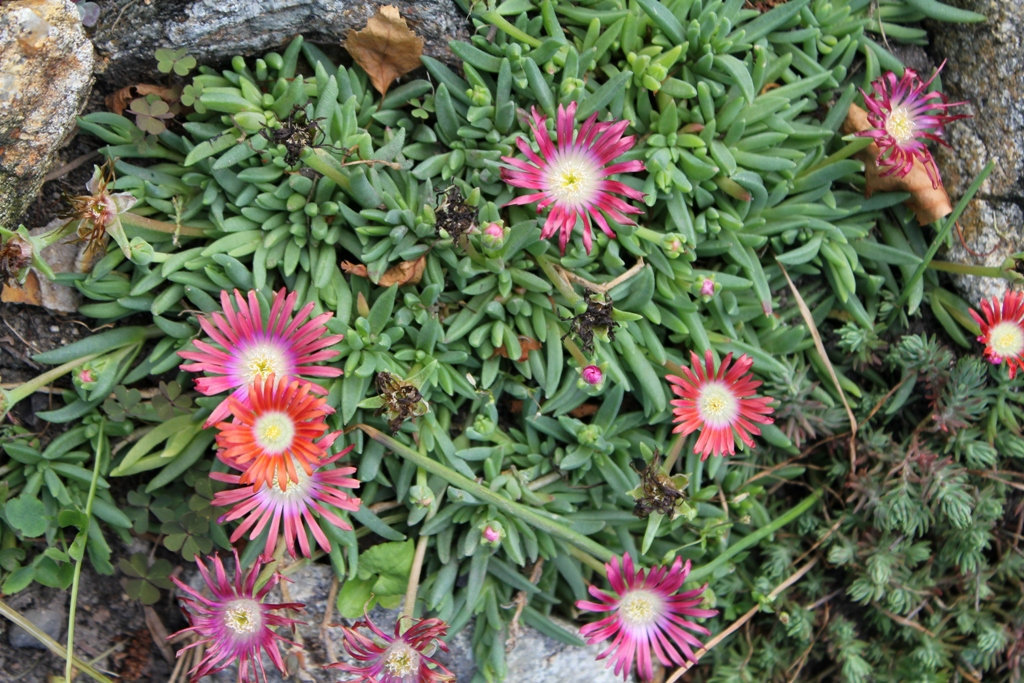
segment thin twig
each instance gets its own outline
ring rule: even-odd
[[[641,256],[636,263],[627,270],[608,282],[599,284],[586,279],[573,272],[568,270],[557,264],[554,267],[564,279],[574,282],[581,285],[585,288],[601,294],[605,294],[616,286],[636,275],[645,265]]]
[[[50,172],[44,176],[43,181],[45,183],[60,178],[71,171],[80,166],[87,161],[99,156],[99,151],[94,151],[79,156],[73,160]]]

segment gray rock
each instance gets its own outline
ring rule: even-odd
[[[995,170],[981,187],[979,198],[960,221],[967,249],[956,240],[949,258],[971,264],[1000,265],[1010,254],[1024,250],[1024,227],[1021,220],[1021,203],[1024,198],[1024,57],[1020,37],[1024,31],[1024,0],[944,0],[948,4],[987,15],[988,22],[970,25],[930,23],[935,54],[948,60],[942,75],[944,90],[953,101],[966,100],[969,104],[957,109],[973,118],[954,122],[947,129],[947,139],[952,149],[940,148],[936,154],[946,187],[955,203],[990,159],[996,162]],[[964,277],[958,282],[969,303],[975,305],[984,297],[1002,294],[1007,284],[999,279]]]
[[[424,53],[439,59],[453,60],[448,44],[451,39],[468,40],[467,20],[451,0],[391,0],[379,3],[362,0],[164,0],[144,3],[137,0],[116,0],[105,7],[93,39],[101,58],[99,70],[109,82],[122,84],[133,83],[140,75],[155,71],[154,51],[158,48],[184,48],[201,63],[211,63],[237,55],[258,54],[283,47],[299,32],[312,42],[332,46],[340,45],[350,30],[362,28],[380,4],[394,5],[413,30],[425,40]]]
[[[65,602],[67,597],[60,593],[49,604],[29,609],[23,612],[23,616],[48,635],[59,642],[66,620]],[[45,645],[28,632],[18,626],[13,626],[8,633],[8,641],[11,647],[18,648],[47,649]]]
[[[0,225],[11,228],[35,197],[58,149],[75,127],[75,118],[84,104],[91,84],[94,59],[92,45],[84,34],[76,7],[67,0],[15,0],[0,7]]]

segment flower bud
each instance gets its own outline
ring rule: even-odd
[[[495,520],[490,520],[484,526],[481,532],[484,543],[495,547],[499,545],[505,534],[502,524]]]
[[[715,282],[710,278],[705,278],[701,284],[700,293],[701,296],[710,299],[714,295],[715,291]]]
[[[600,385],[603,381],[603,373],[599,367],[595,365],[587,365],[581,372],[583,380],[588,384],[592,386]]]
[[[133,237],[129,243],[130,255],[130,260],[134,263],[140,265],[148,265],[153,261],[154,255],[154,248],[146,241],[138,237]]]
[[[505,239],[505,231],[501,224],[496,222],[492,222],[487,225],[482,232],[482,238],[483,244],[486,248],[495,249],[501,246]]]

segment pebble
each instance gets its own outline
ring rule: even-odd
[[[23,612],[24,617],[52,638],[60,643],[60,637],[63,632],[66,619],[64,596],[61,596],[47,605],[28,609]],[[8,642],[12,648],[46,649],[45,645],[28,632],[17,625],[10,629],[8,636]]]

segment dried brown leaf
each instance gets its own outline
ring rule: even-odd
[[[524,362],[528,359],[530,352],[541,349],[542,345],[539,341],[524,335],[518,335],[518,339],[521,349],[521,354],[517,361]],[[497,347],[494,352],[494,356],[500,356],[505,358],[509,358],[508,352],[504,344]]]
[[[23,284],[4,285],[0,291],[0,300],[4,303],[20,303],[38,306],[43,306],[44,304],[38,277],[35,272],[29,271]]]
[[[150,94],[156,95],[170,105],[178,102],[180,97],[180,91],[176,88],[143,83],[126,86],[105,97],[105,102],[109,110],[120,115],[128,106],[131,101],[137,97],[144,97]]]
[[[869,198],[875,191],[903,191],[910,192],[911,196],[904,204],[913,211],[920,225],[926,225],[952,213],[953,207],[943,186],[933,187],[925,166],[915,158],[912,169],[906,176],[890,175],[883,176],[876,162],[880,149],[873,142],[857,156],[865,163],[865,193]],[[842,128],[845,134],[862,131],[872,128],[867,118],[867,111],[852,103]]]
[[[349,33],[344,45],[353,58],[367,73],[375,89],[383,96],[395,79],[419,67],[424,41],[410,29],[396,7],[387,5],[380,8],[375,15],[368,20],[365,29]]]
[[[377,284],[386,287],[394,285],[416,284],[420,282],[425,268],[426,256],[424,255],[412,261],[403,261],[385,271],[381,276]],[[362,264],[355,264],[344,260],[340,265],[343,272],[356,276],[369,278],[368,268]]]
[[[360,277],[368,277],[367,267],[362,264],[357,264],[347,261],[342,261],[340,265],[343,272],[352,275]]]
[[[412,261],[403,261],[389,269],[382,275],[378,284],[385,287],[393,285],[416,284],[420,282],[425,268],[426,256],[424,255]]]

